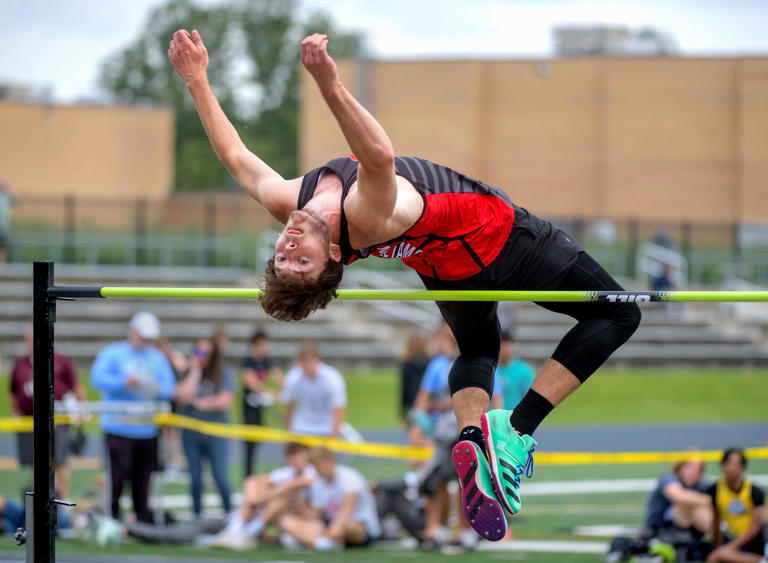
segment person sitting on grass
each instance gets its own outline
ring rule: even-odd
[[[763,525],[768,522],[763,491],[744,475],[747,461],[743,451],[737,448],[730,448],[724,451],[721,463],[723,476],[707,490],[711,499],[714,515],[712,526],[713,542],[714,549],[707,559],[707,563],[757,563],[766,559],[760,559],[766,552],[766,543],[762,533]],[[727,531],[725,537],[721,529],[723,523]]]
[[[309,448],[303,444],[287,443],[284,450],[286,465],[265,474],[254,475],[247,478],[244,484],[244,499],[240,508],[232,514],[226,528],[213,539],[212,546],[240,550],[247,550],[256,547],[259,536],[267,526],[285,514],[292,512],[299,505],[305,506],[307,489],[316,475],[315,469],[309,462]]]
[[[656,487],[649,497],[645,522],[645,526],[652,535],[669,528],[688,530],[698,534],[704,534],[711,529],[712,522],[711,499],[706,493],[709,484],[703,479],[704,463],[698,456],[692,456],[686,460],[676,463],[673,467],[672,472],[664,474],[659,480]]]
[[[381,531],[374,497],[364,477],[356,469],[336,463],[334,453],[327,449],[320,447],[310,451],[310,460],[318,474],[309,487],[309,504],[304,511],[285,515],[280,518],[278,525],[283,531],[280,537],[282,544],[287,548],[292,549],[307,546],[322,551],[342,548],[346,546],[367,546],[380,536]]]
[[[25,508],[22,504],[0,494],[0,533],[5,534],[14,534],[18,528],[24,527],[25,517]]]

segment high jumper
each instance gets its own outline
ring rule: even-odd
[[[268,262],[261,304],[267,313],[279,320],[300,320],[333,299],[345,266],[368,255],[400,259],[418,273],[428,290],[594,290],[623,291],[620,285],[568,234],[513,203],[504,191],[458,172],[420,158],[395,156],[393,145],[382,127],[342,85],[334,61],[327,52],[328,37],[314,33],[301,42],[301,58],[352,150],[352,155],[335,159],[294,179],[285,179],[247,149],[219,105],[207,79],[208,55],[199,32],[176,31],[168,47],[169,59],[188,88],[216,154],[239,184],[285,227],[277,239],[274,256]],[[460,478],[465,516],[477,533],[491,541],[503,538],[507,528],[506,515],[518,513],[521,507],[519,488],[521,474],[531,475],[535,442],[531,435],[550,411],[589,378],[635,331],[642,317],[636,303],[538,303],[544,308],[573,317],[578,323],[564,336],[515,411],[488,410],[490,391],[499,354],[500,333],[496,302],[440,302],[436,304],[456,337],[460,352],[450,371],[452,402],[461,431],[452,457]]]

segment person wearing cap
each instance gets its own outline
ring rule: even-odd
[[[131,318],[127,340],[109,344],[97,355],[91,370],[90,380],[93,387],[99,390],[103,402],[149,401],[170,400],[175,388],[175,379],[173,371],[167,359],[154,345],[160,334],[161,327],[158,319],[152,312],[138,312]],[[99,422],[105,435],[105,448],[108,456],[110,481],[108,488],[112,518],[120,519],[119,499],[126,481],[131,483],[133,508],[138,521],[151,523],[153,519],[148,503],[149,483],[151,474],[157,466],[157,444],[158,428],[154,423],[142,421],[135,424],[135,416],[104,412]]]

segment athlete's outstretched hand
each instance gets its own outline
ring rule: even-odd
[[[312,34],[304,39],[301,44],[301,59],[304,66],[313,77],[322,93],[332,90],[339,82],[338,74],[336,65],[334,61],[329,55],[327,51],[328,40],[326,35],[318,34]]]
[[[168,55],[171,62],[176,71],[186,84],[205,77],[209,61],[207,51],[197,30],[193,30],[191,34],[184,29],[180,29],[174,33],[173,38],[169,43]]]

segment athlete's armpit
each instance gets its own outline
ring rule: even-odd
[[[360,177],[359,170],[357,183],[352,187],[344,205],[349,227],[350,242],[353,248],[362,248],[382,243],[393,239],[403,234],[417,222],[424,208],[424,199],[409,181],[400,176],[393,176],[394,188],[388,186],[377,193],[375,189],[364,189],[365,179]],[[386,194],[380,192],[386,189]]]

